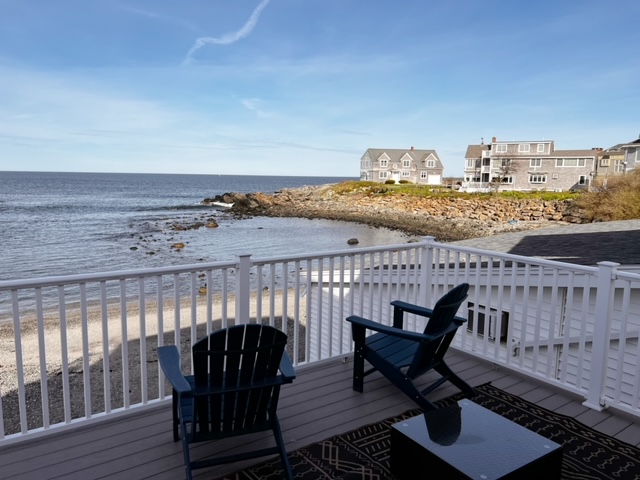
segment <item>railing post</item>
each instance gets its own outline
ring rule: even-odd
[[[598,262],[599,267],[596,288],[596,299],[592,350],[591,359],[591,369],[590,380],[586,400],[583,405],[599,411],[603,410],[604,404],[602,398],[604,390],[607,367],[610,338],[611,314],[614,289],[613,287],[616,269],[620,264],[612,262]],[[584,295],[588,294],[586,285]]]
[[[236,324],[248,324],[250,320],[250,307],[251,303],[250,292],[250,280],[251,258],[251,254],[243,254],[237,255],[238,261],[236,269],[235,298],[235,319]]]
[[[419,290],[418,298],[421,305],[425,306],[429,305],[429,300],[435,296],[433,294],[434,290],[432,270],[433,262],[433,243],[435,243],[435,237],[431,236],[424,236],[422,239],[424,243],[422,251],[422,259],[420,271]]]

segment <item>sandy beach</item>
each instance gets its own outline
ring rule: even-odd
[[[106,365],[111,410],[130,404],[159,398],[157,352],[159,335],[157,303],[147,302],[143,314],[137,304],[129,304],[125,316],[126,338],[123,334],[123,315],[119,305],[110,305],[107,309],[107,321],[103,323],[103,314],[99,305],[88,309],[85,330],[80,310],[74,309],[66,312],[66,336],[61,335],[59,311],[49,312],[45,315],[43,335],[39,337],[37,318],[21,318],[21,349],[29,429],[43,426],[41,390],[40,383],[42,375],[40,350],[44,352],[46,360],[46,382],[49,398],[49,422],[53,424],[65,420],[65,408],[63,394],[63,362],[62,351],[66,350],[69,375],[70,404],[67,408],[72,418],[85,417],[85,385],[88,381],[92,416],[105,411],[104,384]],[[175,326],[178,320],[179,343],[183,361],[183,372],[189,372],[192,330],[195,329],[195,338],[201,338],[207,334],[208,305],[203,295],[193,307],[190,302],[182,302],[177,321],[173,302],[166,301],[162,310],[163,323],[162,334],[163,344],[174,344],[176,339]],[[18,381],[13,323],[0,323],[0,388],[6,435],[20,431],[20,421],[18,405]],[[279,329],[282,322],[283,300],[282,292],[276,292],[273,313],[265,291],[261,315],[264,324],[272,320]],[[214,296],[210,327],[215,330],[221,327],[223,319],[222,304],[219,296]],[[293,294],[287,294],[288,335],[293,338]],[[230,326],[235,322],[235,300],[230,296],[227,306],[226,324]],[[299,338],[304,342],[305,304],[300,306]],[[257,302],[252,301],[251,320],[255,322]],[[128,374],[128,388],[124,388],[123,368]],[[88,371],[83,361],[84,348],[88,354]],[[142,385],[145,381],[150,386],[148,392],[144,392]],[[108,339],[105,356],[104,338]],[[195,314],[195,326],[191,321]],[[289,351],[291,356],[293,351],[290,344]],[[168,383],[165,392],[170,393]]]

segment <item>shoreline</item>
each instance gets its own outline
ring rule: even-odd
[[[492,236],[501,233],[522,231],[584,222],[568,213],[570,203],[564,201],[506,200],[498,198],[482,199],[463,199],[414,197],[406,195],[375,195],[361,192],[337,193],[331,188],[335,185],[324,185],[287,189],[271,194],[258,193],[248,194],[230,193],[202,200],[204,204],[224,203],[233,205],[226,211],[238,220],[254,216],[277,217],[291,217],[351,222],[400,231],[410,236],[434,236],[438,241],[447,242]]]

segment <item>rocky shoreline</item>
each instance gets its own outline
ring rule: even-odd
[[[255,193],[248,194],[228,193],[203,200],[205,204],[223,203],[233,205],[228,212],[238,218],[250,216],[293,217],[346,221],[398,230],[417,236],[431,235],[444,242],[490,236],[498,233],[527,230],[571,223],[584,223],[583,219],[572,212],[571,201],[554,201],[506,199],[499,197],[462,198],[456,197],[419,197],[408,195],[378,195],[362,191],[339,193],[334,190],[332,185],[286,189],[273,194]]]

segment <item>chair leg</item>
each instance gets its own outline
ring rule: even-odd
[[[294,477],[292,469],[289,461],[284,442],[279,422],[276,415],[274,424],[273,429],[274,436],[278,447],[280,458],[284,468],[284,472],[287,479],[292,480]]]
[[[182,439],[183,451],[184,462],[186,475],[186,480],[192,480],[192,471],[190,457],[189,443],[188,439],[189,439],[186,428],[185,422],[181,422],[180,427]]]
[[[179,409],[178,400],[178,396],[174,389],[172,396],[172,405],[173,427],[173,439],[176,443],[179,439],[179,422],[178,407]]]
[[[476,393],[474,389],[457,375],[442,361],[433,368],[454,385],[466,394],[473,397]]]
[[[362,393],[363,391],[364,369],[364,346],[356,346],[354,354],[353,379],[353,390]]]

